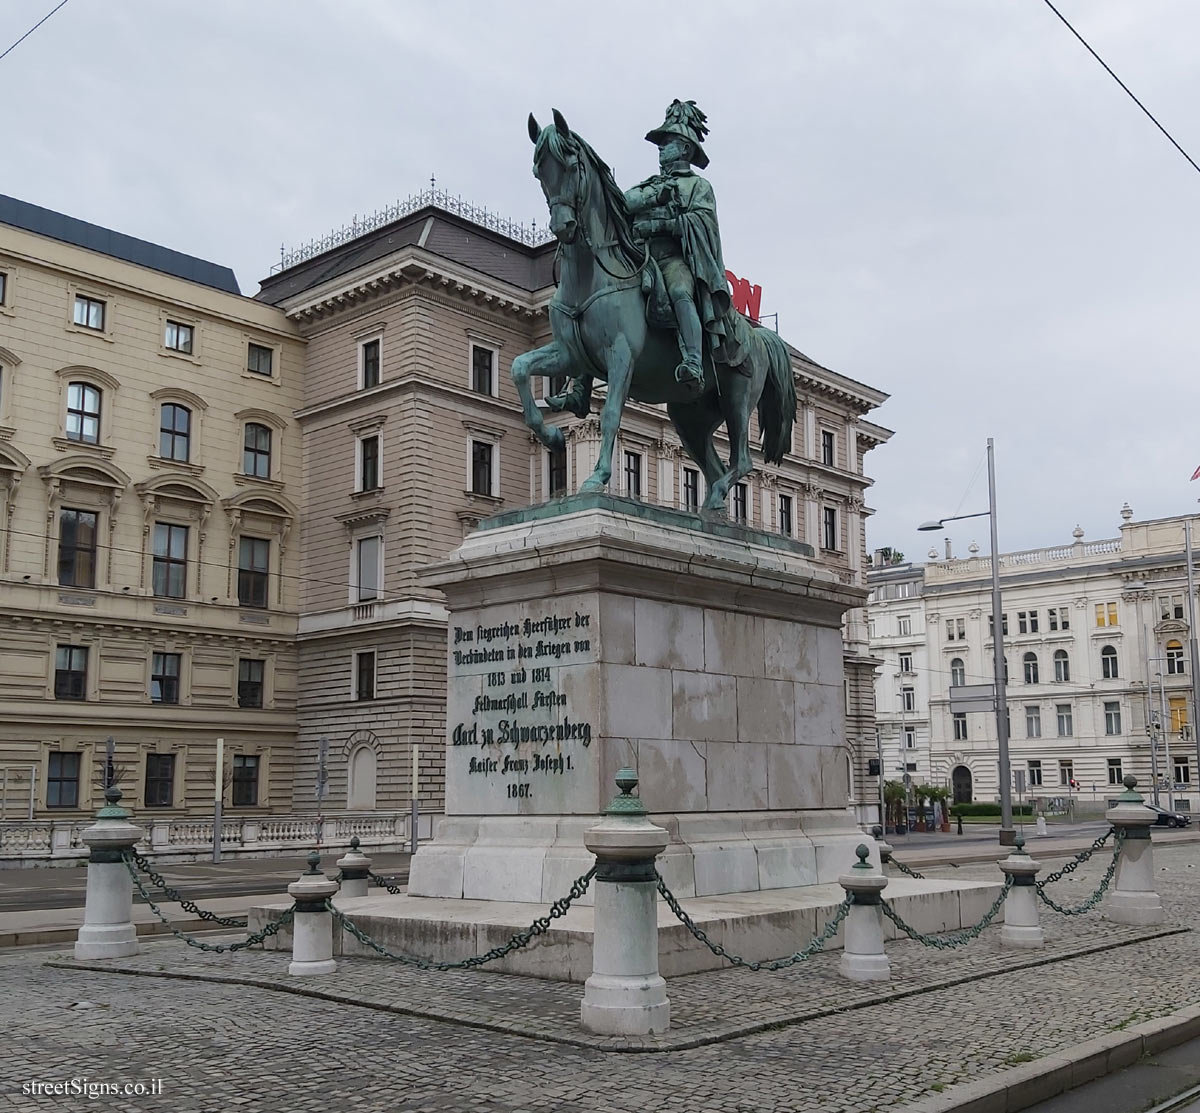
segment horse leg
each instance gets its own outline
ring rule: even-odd
[[[723,419],[714,393],[710,392],[693,402],[667,404],[668,413],[685,449],[704,474],[707,492],[723,473],[725,469],[712,440],[712,434]]]
[[[612,475],[612,457],[616,436],[620,425],[623,409],[628,396],[632,378],[633,358],[627,338],[620,334],[604,353],[603,363],[607,374],[608,391],[601,412],[601,442],[598,462],[592,474],[580,487],[580,492],[599,491],[607,487]]]
[[[560,449],[566,444],[561,428],[546,425],[534,398],[530,380],[533,375],[553,375],[567,373],[571,367],[569,354],[559,343],[553,342],[545,346],[522,354],[514,358],[511,367],[511,376],[521,402],[525,423],[541,443],[552,449]]]
[[[706,510],[724,509],[729,490],[753,469],[749,446],[749,425],[751,409],[754,403],[752,379],[737,373],[724,373],[720,402],[730,441],[730,465],[728,470],[711,485],[704,506]]]

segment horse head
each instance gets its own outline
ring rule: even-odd
[[[561,113],[556,108],[553,112],[553,124],[542,130],[531,113],[528,119],[529,135],[535,146],[533,173],[541,185],[550,210],[550,229],[561,244],[574,243],[579,227],[579,209],[583,201],[584,169],[579,146]]]

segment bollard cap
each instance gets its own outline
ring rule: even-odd
[[[1137,783],[1137,779],[1131,774],[1127,774],[1122,781],[1125,787],[1125,791],[1116,798],[1123,803],[1135,803],[1140,804],[1144,802],[1144,797],[1135,791]]]
[[[864,870],[870,871],[872,868],[868,860],[870,852],[868,847],[864,844],[859,844],[856,848],[855,853],[859,860],[851,869]]]
[[[633,789],[637,787],[639,780],[636,771],[627,767],[618,770],[615,780],[618,787],[621,791],[619,795],[614,797],[605,811],[604,815],[615,816],[643,816],[647,814],[645,807],[639,797],[632,795]]]
[[[311,875],[321,873],[320,868],[320,853],[313,849],[307,856],[306,860],[309,868],[305,873]]]

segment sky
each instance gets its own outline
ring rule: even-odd
[[[1189,512],[1200,494],[1200,444],[1195,434],[1200,360],[1200,177],[1040,0],[692,0],[687,4],[353,0],[72,0],[0,62],[5,97],[3,193],[233,267],[245,292],[252,295],[281,252],[427,187],[430,182],[519,222],[546,221],[545,201],[532,175],[527,113],[547,123],[553,106],[608,160],[625,188],[656,170],[656,150],[642,139],[674,97],[695,99],[709,117],[708,151],[727,268],[762,286],[762,313],[777,314],[780,334],[820,364],[892,395],[869,419],[896,431],[889,444],[868,453],[868,547],[890,546],[920,560],[939,535],[915,532],[920,521],[987,510],[985,439],[995,437],[1001,551],[1065,544],[1078,524],[1090,540],[1116,536],[1123,502],[1141,519]],[[1193,0],[1057,0],[1059,9],[1193,157],[1200,163],[1200,5]],[[44,16],[56,0],[5,0],[0,7],[0,50]],[[986,518],[947,528],[958,554],[973,540],[988,550]]]

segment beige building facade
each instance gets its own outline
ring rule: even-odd
[[[225,805],[229,814],[250,816],[289,806],[296,716],[301,440],[294,414],[302,398],[303,342],[283,314],[239,294],[232,271],[11,199],[0,197],[0,799],[4,820],[84,817],[100,803],[106,775],[115,774],[129,802],[146,818],[212,813],[217,738],[224,738]],[[107,738],[115,740],[110,771]]]

